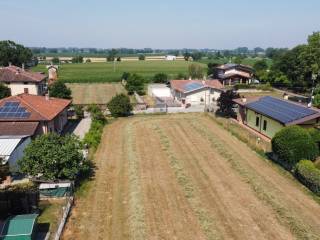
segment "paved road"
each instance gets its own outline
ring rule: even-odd
[[[89,131],[91,124],[92,121],[90,115],[87,113],[85,113],[85,117],[81,120],[73,131],[73,133],[81,139],[83,139],[86,133]]]

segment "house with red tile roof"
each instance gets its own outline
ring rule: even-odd
[[[23,156],[23,152],[25,148],[31,141],[33,137],[51,132],[61,133],[68,121],[67,114],[67,110],[72,101],[70,100],[51,98],[47,96],[40,96],[28,94],[19,94],[19,95],[8,97],[0,100],[0,165],[8,164],[10,171],[14,172],[18,170],[17,161]]]
[[[45,74],[41,73],[32,72],[19,67],[13,66],[6,67],[0,67],[0,83],[4,84],[10,88],[12,96],[24,93],[35,95],[44,95],[47,89],[47,77]]]
[[[28,136],[32,136],[44,134],[51,132],[61,133],[68,121],[67,114],[67,110],[72,100],[53,98],[46,96],[40,96],[28,94],[18,94],[20,95],[13,96],[0,100],[0,136],[8,135],[9,136],[19,135]]]
[[[185,105],[203,105],[208,106],[215,102],[219,98],[221,93],[224,89],[223,90],[223,86],[219,80],[173,80],[169,82],[173,98],[179,101]]]

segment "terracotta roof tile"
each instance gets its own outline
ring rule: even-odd
[[[32,136],[34,135],[39,124],[39,122],[0,122],[0,135],[3,136]]]
[[[40,96],[25,94],[21,94],[19,95],[10,97],[0,100],[0,106],[3,106],[7,102],[19,102],[21,107],[25,107],[27,111],[31,114],[27,119],[25,118],[21,119],[21,121],[50,121],[60,113],[68,106],[71,104],[71,100],[62,99],[54,98],[50,98],[47,100],[45,96]],[[16,119],[0,118],[0,121],[9,121],[7,120],[16,121],[20,121]]]
[[[10,66],[8,67],[4,67],[0,68],[0,82],[40,82],[46,79],[47,77],[45,74],[28,71],[18,67],[14,66]]]

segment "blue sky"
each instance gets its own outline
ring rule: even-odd
[[[9,39],[30,46],[63,47],[89,47],[110,48],[115,47],[142,48],[146,47],[157,48],[211,48],[224,49],[245,46],[252,48],[257,46],[266,47],[291,47],[305,42],[309,34],[320,29],[320,0],[269,0],[265,1],[251,0],[197,0],[121,0],[54,0],[0,0],[0,19],[1,25],[0,40]]]

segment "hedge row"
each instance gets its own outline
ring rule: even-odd
[[[90,127],[89,132],[85,135],[84,139],[84,143],[88,144],[91,148],[92,147],[96,149],[99,146],[101,139],[105,122],[94,120],[93,120]]]
[[[107,121],[100,108],[96,105],[93,105],[89,106],[88,111],[91,113],[92,121],[89,131],[85,136],[84,139],[84,143],[87,144],[95,149],[100,145],[101,139],[104,127],[107,122]]]
[[[301,160],[296,166],[295,174],[298,180],[300,181],[312,191],[316,194],[320,196],[320,171],[311,160]]]
[[[244,89],[255,89],[265,91],[272,91],[273,89],[271,85],[269,84],[236,84],[234,87],[235,90]]]

